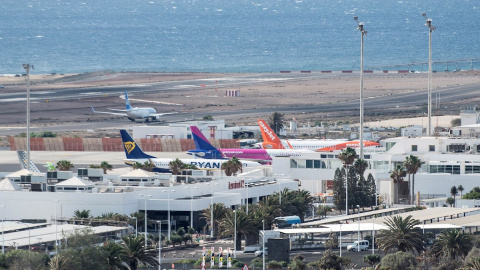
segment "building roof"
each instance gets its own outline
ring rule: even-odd
[[[131,177],[148,178],[152,178],[156,177],[156,174],[152,172],[145,171],[140,169],[136,169],[120,176],[122,178]]]
[[[6,178],[0,181],[0,191],[22,191],[22,188],[18,185],[8,178]]]
[[[41,173],[33,172],[26,169],[22,169],[20,170],[7,175],[6,177],[13,178],[20,178],[22,176],[29,175],[42,176],[45,174]]]
[[[94,186],[94,183],[90,181],[77,178],[78,177],[74,177],[70,178],[55,185],[58,187],[59,186],[70,186],[68,187],[75,186]]]

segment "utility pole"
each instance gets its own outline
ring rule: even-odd
[[[34,66],[29,64],[23,64],[23,68],[26,70],[27,78],[27,113],[26,111],[27,119],[27,140],[26,144],[27,150],[27,158],[26,163],[27,161],[26,167],[29,172],[30,170],[30,68],[34,69]]]

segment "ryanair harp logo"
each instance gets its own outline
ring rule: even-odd
[[[129,142],[124,142],[124,145],[125,149],[129,155],[133,150],[134,150],[136,146],[135,142],[131,141]]]

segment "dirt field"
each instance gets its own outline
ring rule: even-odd
[[[216,91],[214,85],[209,85],[201,90],[170,92],[166,94],[150,93],[136,94],[132,102],[136,106],[146,106],[179,111],[200,117],[209,113],[213,107],[217,110],[246,110],[259,107],[275,107],[279,105],[295,106],[302,105],[313,105],[358,99],[359,93],[359,74],[351,76],[331,77],[321,77],[298,81],[273,81],[268,84],[238,88],[241,92],[241,97],[235,98],[224,97],[224,89]],[[228,74],[190,73],[169,74],[165,73],[118,73],[99,72],[95,73],[60,75],[37,75],[31,76],[32,91],[41,91],[64,88],[98,86],[144,84],[156,82],[197,78],[209,78],[228,77]],[[90,110],[90,105],[106,108],[111,107],[119,107],[122,99],[110,97],[98,98],[86,98],[70,101],[40,102],[31,104],[31,112],[36,116],[31,119],[31,125],[43,125],[53,122],[73,122],[95,120],[111,118],[111,116],[105,116],[93,115]],[[365,98],[382,95],[390,95],[394,93],[417,91],[426,91],[427,85],[427,74],[395,74],[365,74],[364,79],[364,94]],[[480,71],[468,71],[467,72],[435,73],[433,77],[433,89],[440,87],[463,85],[480,85]],[[299,124],[320,121],[332,122],[336,120],[358,122],[358,115],[345,115],[340,112],[322,113],[285,115],[286,120],[296,118]],[[365,107],[365,122],[416,116],[419,112],[419,108],[404,108],[400,111],[396,110],[379,112],[373,112]],[[0,111],[3,116],[0,124],[17,125],[24,125],[24,115],[16,115],[22,113],[8,113],[16,111],[7,104]],[[0,83],[9,91],[25,91],[25,77],[0,76]],[[238,125],[255,124],[258,117],[250,119],[224,119],[229,125],[233,122]],[[465,104],[448,104],[448,111],[439,111],[440,114],[452,114],[452,108],[459,108]],[[478,103],[480,97],[469,100],[469,103]]]

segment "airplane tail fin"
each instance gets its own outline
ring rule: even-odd
[[[258,123],[260,127],[261,134],[264,141],[262,144],[262,147],[268,149],[285,149],[281,141],[278,137],[266,122],[262,119],[258,119]]]
[[[132,106],[131,106],[128,98],[127,91],[125,91],[125,98],[126,106],[126,110],[128,110],[132,109]]]
[[[193,138],[195,143],[196,148],[197,149],[188,151],[190,155],[191,154],[202,157],[202,158],[213,159],[223,159],[225,158],[221,152],[216,148],[212,145],[210,143],[205,137],[201,131],[195,126],[191,126],[190,129],[191,129]]]
[[[124,148],[127,160],[128,159],[141,159],[156,158],[143,152],[143,150],[136,143],[127,131],[122,129],[120,131]]]

